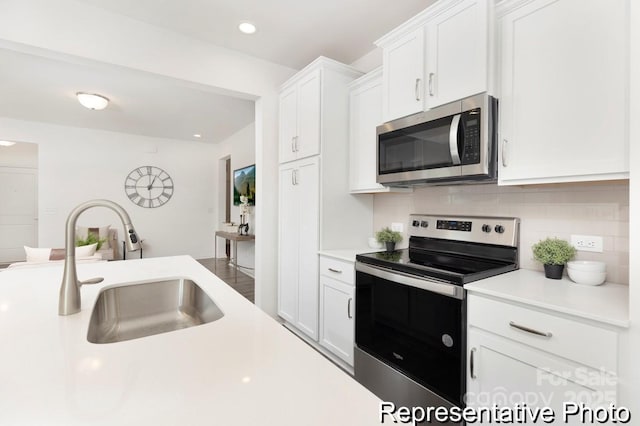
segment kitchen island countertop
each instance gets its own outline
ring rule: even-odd
[[[81,280],[97,276],[106,278],[102,284],[82,286],[82,309],[80,313],[64,317],[57,314],[62,265],[0,272],[0,336],[2,343],[0,354],[0,424],[15,425],[179,425],[193,424],[214,425],[378,425],[379,399],[374,395],[212,274],[190,256],[172,257],[78,265],[78,275]],[[87,341],[87,329],[92,309],[101,288],[116,284],[172,277],[186,277],[198,283],[223,311],[224,317],[214,322],[181,330],[117,343],[93,344]]]

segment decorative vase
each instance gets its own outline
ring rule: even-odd
[[[386,251],[388,252],[392,252],[395,251],[395,242],[385,242]]]
[[[553,279],[561,279],[563,274],[564,266],[565,265],[555,265],[545,264],[544,266],[545,274],[546,278]]]

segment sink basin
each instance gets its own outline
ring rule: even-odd
[[[222,318],[224,314],[208,295],[193,281],[183,278],[117,286],[103,289],[100,293],[93,309],[88,330],[87,340],[92,343],[110,343],[124,341],[182,329],[212,322]]]

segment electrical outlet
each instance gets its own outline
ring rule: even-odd
[[[571,244],[579,251],[603,252],[603,238],[599,236],[575,235],[571,235]]]
[[[391,225],[391,229],[392,231],[401,232],[402,234],[404,226],[404,224],[402,223],[392,223]]]

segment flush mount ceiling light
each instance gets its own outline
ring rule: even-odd
[[[7,147],[15,145],[15,142],[0,140],[0,146]]]
[[[196,138],[200,138],[203,136],[200,134],[193,134],[193,137]]]
[[[249,22],[245,21],[246,22],[241,22],[238,26],[238,28],[242,33],[247,34],[254,34],[256,31],[256,26],[253,24]]]
[[[101,110],[107,107],[109,99],[101,95],[82,92],[77,92],[76,94],[77,98],[81,105],[89,109],[96,110]]]

